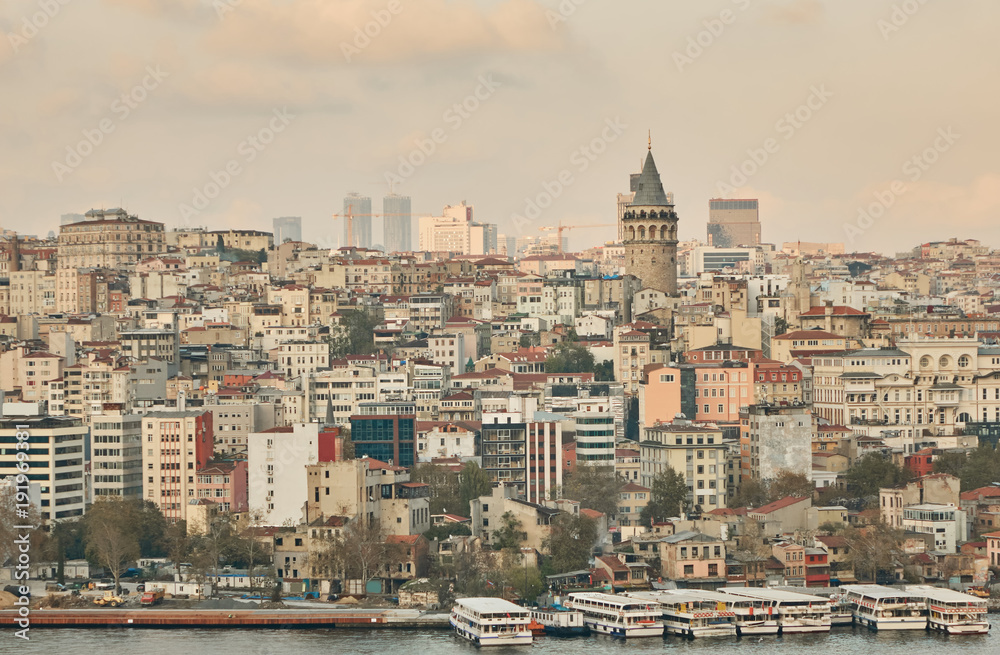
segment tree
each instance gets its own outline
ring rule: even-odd
[[[463,506],[460,490],[460,475],[449,467],[439,466],[428,463],[417,463],[411,470],[411,481],[428,485],[430,489],[430,514],[456,513],[465,516],[469,508],[467,503]]]
[[[26,505],[27,499],[23,496],[19,498],[15,485],[6,485],[0,488],[0,566],[12,564],[19,553],[19,546],[18,541],[26,532],[15,528],[16,525],[28,525],[37,526],[42,522],[38,508],[32,506],[27,509],[28,516],[20,515],[18,510],[25,511],[24,507],[19,508],[18,505]],[[29,540],[33,549],[44,536],[41,530],[31,530]]]
[[[562,493],[565,498],[580,502],[582,507],[598,511],[610,517],[616,515],[620,490],[624,485],[623,480],[616,474],[613,466],[592,466],[584,464],[578,464],[575,471],[565,477]]]
[[[939,473],[946,473],[961,478],[961,491],[967,491],[979,488],[1000,481],[1000,452],[986,443],[981,443],[978,448],[970,453],[945,452],[935,458],[934,463],[934,472]]]
[[[551,523],[551,530],[543,545],[549,556],[545,566],[554,573],[561,573],[588,568],[593,546],[597,539],[598,528],[596,522],[587,517],[562,513],[555,516]]]
[[[388,541],[388,536],[377,520],[367,521],[357,516],[339,535],[335,533],[326,537],[323,545],[309,560],[314,568],[324,571],[332,577],[342,580],[352,579],[361,581],[363,586],[374,579],[394,561],[398,558],[399,549],[396,544]]]
[[[491,484],[487,474],[475,461],[469,461],[464,467],[461,474],[459,486],[459,497],[462,508],[468,510],[471,500],[490,494],[491,489]]]
[[[168,559],[172,562],[175,571],[180,571],[180,564],[186,562],[190,553],[191,547],[191,540],[187,533],[187,526],[186,521],[178,521],[167,527],[164,536],[164,547],[166,551]]]
[[[492,541],[494,550],[501,550],[513,554],[520,554],[520,549],[525,537],[522,530],[523,526],[520,520],[515,517],[509,510],[501,516],[501,525],[492,534]]]
[[[594,365],[595,381],[615,381],[615,375],[614,362],[611,360],[605,360]]]
[[[433,526],[423,533],[424,537],[431,541],[437,540],[441,541],[445,540],[454,535],[463,536],[468,536],[472,534],[470,527],[464,523],[451,523],[437,526]]]
[[[788,324],[786,320],[782,317],[777,317],[775,321],[774,330],[774,335],[777,336],[782,335],[786,333],[788,329]]]
[[[748,586],[754,586],[754,582],[762,582],[765,578],[765,564],[771,556],[771,549],[768,544],[761,525],[758,521],[747,518],[743,521],[741,532],[736,539],[736,547],[733,553],[733,558],[743,566]]]
[[[641,512],[640,519],[644,525],[648,525],[652,522],[661,522],[673,517],[679,516],[683,510],[688,493],[685,477],[669,467],[653,477],[649,501]]]
[[[546,373],[585,373],[594,371],[595,363],[593,353],[586,346],[570,342],[563,342],[554,347],[546,359],[545,368]]]
[[[790,496],[807,497],[812,497],[815,487],[805,474],[795,473],[789,470],[782,470],[778,474],[769,484],[769,500],[772,501]]]
[[[260,509],[251,509],[244,513],[225,518],[223,524],[229,526],[228,534],[224,537],[221,548],[224,557],[235,566],[246,569],[251,596],[259,589],[262,593],[270,576],[273,562],[271,545],[258,539],[257,530],[264,522],[264,512]]]
[[[856,497],[865,498],[879,495],[879,489],[893,487],[909,482],[912,478],[910,471],[895,464],[880,453],[874,452],[866,455],[859,459],[846,471],[845,476],[848,488]]]
[[[757,508],[769,502],[769,491],[767,485],[763,482],[757,479],[751,478],[741,480],[739,487],[729,503],[729,507],[746,507]]]
[[[852,526],[847,528],[843,534],[847,542],[846,561],[852,565],[857,581],[878,581],[879,574],[892,570],[897,560],[903,555],[902,544],[902,533],[882,522],[858,528]]]
[[[224,254],[226,250],[223,235],[218,233],[216,243],[216,254],[220,255]]]
[[[367,355],[375,352],[374,331],[379,322],[375,313],[364,310],[351,309],[345,312],[338,330],[332,331],[326,342],[330,345],[330,357],[335,359],[345,357],[349,355]]]
[[[135,503],[113,496],[106,496],[94,503],[86,515],[86,556],[91,562],[104,568],[111,574],[114,580],[116,594],[121,592],[120,579],[131,563],[140,557],[141,553],[138,531],[139,523]]]

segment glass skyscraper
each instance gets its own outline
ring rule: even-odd
[[[346,246],[353,246],[365,248],[371,247],[372,239],[371,198],[353,192],[344,197],[343,212],[345,216],[349,213],[353,214],[353,243],[348,243],[347,219],[343,219],[343,239],[342,243]]]
[[[274,245],[276,246],[280,245],[286,241],[300,242],[302,240],[301,217],[282,217],[273,219]]]
[[[411,197],[391,193],[383,198],[384,243],[387,253],[411,251],[412,247],[411,227],[412,223],[411,206]]]

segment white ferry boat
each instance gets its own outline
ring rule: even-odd
[[[843,594],[830,596],[831,606],[831,626],[849,626],[853,624],[853,614],[851,606]]]
[[[478,646],[503,646],[532,645],[533,638],[529,625],[531,620],[529,610],[499,598],[479,597],[458,599],[451,612],[450,621],[458,636],[468,640]]]
[[[930,586],[905,586],[906,592],[923,595],[927,600],[928,610],[928,620],[930,629],[957,635],[964,634],[984,634],[989,632],[990,624],[987,618],[987,600],[949,589]]]
[[[878,585],[846,585],[842,587],[851,606],[855,623],[876,630],[907,630],[926,629],[928,625],[927,599],[918,592],[911,592]]]
[[[755,598],[744,597],[704,590],[685,590],[685,593],[696,594],[699,598],[716,603],[717,607],[724,607],[735,615],[736,636],[753,635],[777,634],[779,628],[778,623],[778,616],[774,611],[774,601]]]
[[[706,598],[700,590],[662,590],[651,592],[637,592],[627,593],[630,597],[659,604],[666,633],[691,638],[736,636],[736,614],[729,610],[724,602]]]
[[[569,608],[582,611],[585,625],[595,632],[625,638],[663,636],[664,630],[660,608],[655,602],[643,601],[622,596],[590,592],[570,593],[566,604]]]
[[[583,611],[554,607],[532,609],[530,613],[532,619],[543,627],[546,635],[561,637],[581,636],[589,634],[589,628],[585,625]]]
[[[818,596],[769,588],[728,587],[718,590],[723,593],[743,598],[749,598],[770,603],[768,611],[777,616],[778,634],[818,632],[828,632],[831,627],[831,605],[829,599]]]

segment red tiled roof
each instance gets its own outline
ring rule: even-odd
[[[650,491],[650,489],[631,482],[622,487],[621,490],[623,492],[646,492]]]
[[[832,306],[832,315],[839,316],[865,316],[869,314],[848,306]],[[811,317],[826,316],[826,306],[816,306],[810,308],[808,311],[800,313],[800,317]]]
[[[754,510],[753,513],[766,514],[785,508],[800,502],[808,500],[808,497],[788,496],[767,504]]]

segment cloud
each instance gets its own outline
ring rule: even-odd
[[[822,19],[825,13],[825,8],[820,0],[794,0],[779,6],[767,6],[767,15],[771,22],[786,25],[796,25],[814,23]]]
[[[234,12],[227,14],[207,38],[209,46],[218,54],[244,57],[277,58],[300,64],[345,64],[351,61],[370,63],[405,63],[420,59],[480,54],[550,51],[561,49],[565,43],[550,27],[543,7],[535,0],[505,0],[490,10],[483,10],[470,3],[456,3],[445,0],[346,0],[332,4],[322,0],[305,0],[279,5],[271,0],[243,0]]]

